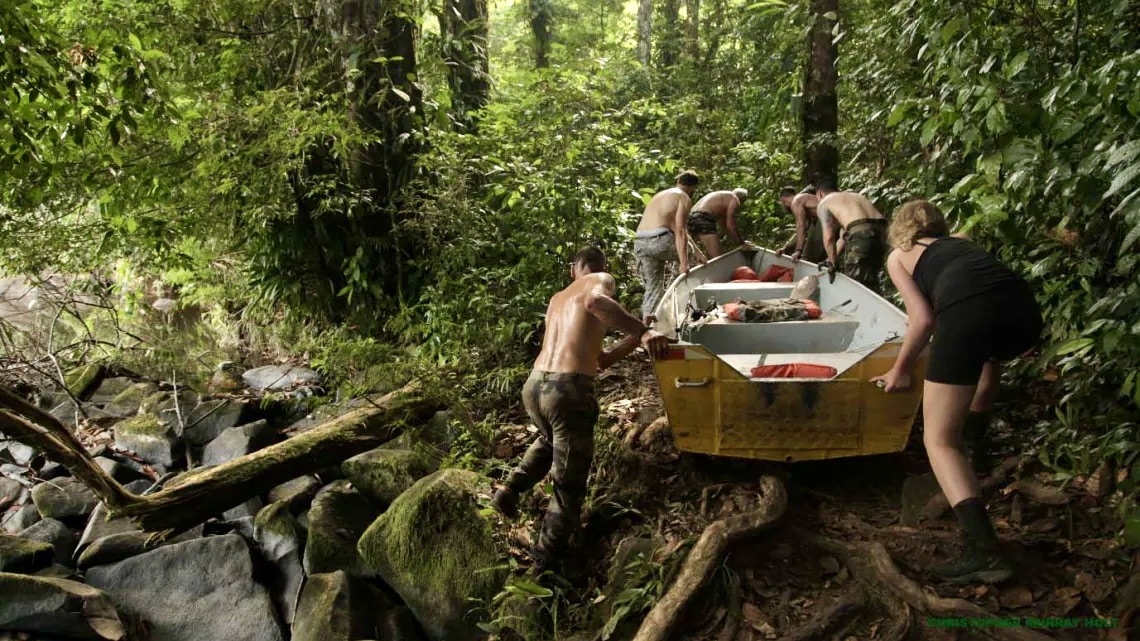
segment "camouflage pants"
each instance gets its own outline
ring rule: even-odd
[[[864,219],[853,222],[848,228],[846,234],[846,245],[843,269],[844,273],[878,294],[882,293],[880,276],[885,261],[887,250],[885,235],[887,224],[886,219]]]
[[[634,251],[637,258],[639,270],[644,286],[644,296],[641,310],[643,318],[652,315],[664,293],[665,285],[665,268],[667,262],[679,260],[676,249],[674,234],[670,230],[653,237],[637,237],[634,242]]]
[[[805,320],[811,318],[808,308],[801,300],[782,300],[780,301],[757,301],[743,302],[738,314],[740,318],[735,319],[743,322],[756,323],[791,321]]]
[[[551,373],[536,370],[532,372],[523,389],[523,402],[530,418],[540,432],[505,484],[517,494],[530,489],[550,472],[555,492],[549,503],[534,550],[535,556],[550,559],[563,552],[571,536],[580,525],[582,508],[587,492],[587,481],[594,449],[593,431],[600,409],[594,395],[594,380],[582,374]]]

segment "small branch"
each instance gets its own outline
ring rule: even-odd
[[[1024,462],[1030,460],[1029,456],[1018,456],[1007,459],[994,469],[990,476],[980,482],[980,487],[983,497],[1007,482],[1011,476]],[[929,499],[922,513],[924,519],[931,520],[941,518],[950,508],[944,494],[939,493]]]

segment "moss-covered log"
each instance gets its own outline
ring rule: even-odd
[[[340,463],[347,458],[373,448],[396,437],[407,427],[425,423],[439,408],[439,403],[415,384],[410,384],[367,405],[283,442],[217,466],[194,471],[177,478],[161,491],[142,497],[129,493],[99,468],[72,434],[54,418],[6,391],[0,394],[0,431],[41,450],[50,458],[59,462],[90,487],[115,515],[131,517],[144,530],[159,532],[179,531],[201,522],[295,477]]]

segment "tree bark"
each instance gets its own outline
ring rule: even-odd
[[[690,60],[697,61],[700,56],[699,42],[700,28],[700,0],[685,0],[686,12],[686,54]]]
[[[660,36],[661,65],[666,68],[673,67],[677,63],[681,46],[680,9],[680,0],[665,0],[661,3],[662,21]]]
[[[132,518],[143,530],[170,533],[191,527],[291,479],[339,463],[349,457],[374,448],[398,436],[406,427],[424,423],[439,407],[439,403],[415,384],[410,384],[363,407],[285,441],[220,465],[193,471],[176,478],[169,486],[156,493],[140,497],[128,492],[101,469],[71,432],[55,418],[7,391],[0,388],[0,432],[43,451],[45,455],[67,467],[75,477],[86,484],[113,514]]]
[[[551,0],[529,0],[529,20],[535,44],[535,66],[540,69],[549,67],[549,53],[551,41],[551,8]]]
[[[810,19],[812,25],[808,38],[809,59],[806,67],[802,116],[802,137],[804,148],[804,183],[813,184],[826,177],[838,180],[839,159],[836,138],[838,126],[836,47],[833,34],[839,9],[839,0],[811,0]]]
[[[637,51],[638,59],[644,67],[648,67],[651,59],[652,27],[652,20],[653,4],[652,0],[640,0],[638,9],[637,20]]]
[[[479,110],[487,103],[489,88],[488,60],[487,55],[488,17],[486,0],[444,0],[440,23],[445,36],[443,48],[444,61],[447,67],[448,81],[453,103],[452,110],[459,123],[469,127],[468,112]]]

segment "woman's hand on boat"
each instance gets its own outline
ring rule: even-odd
[[[911,378],[910,374],[892,369],[883,375],[870,379],[874,382],[887,393],[906,390],[911,386]]]

